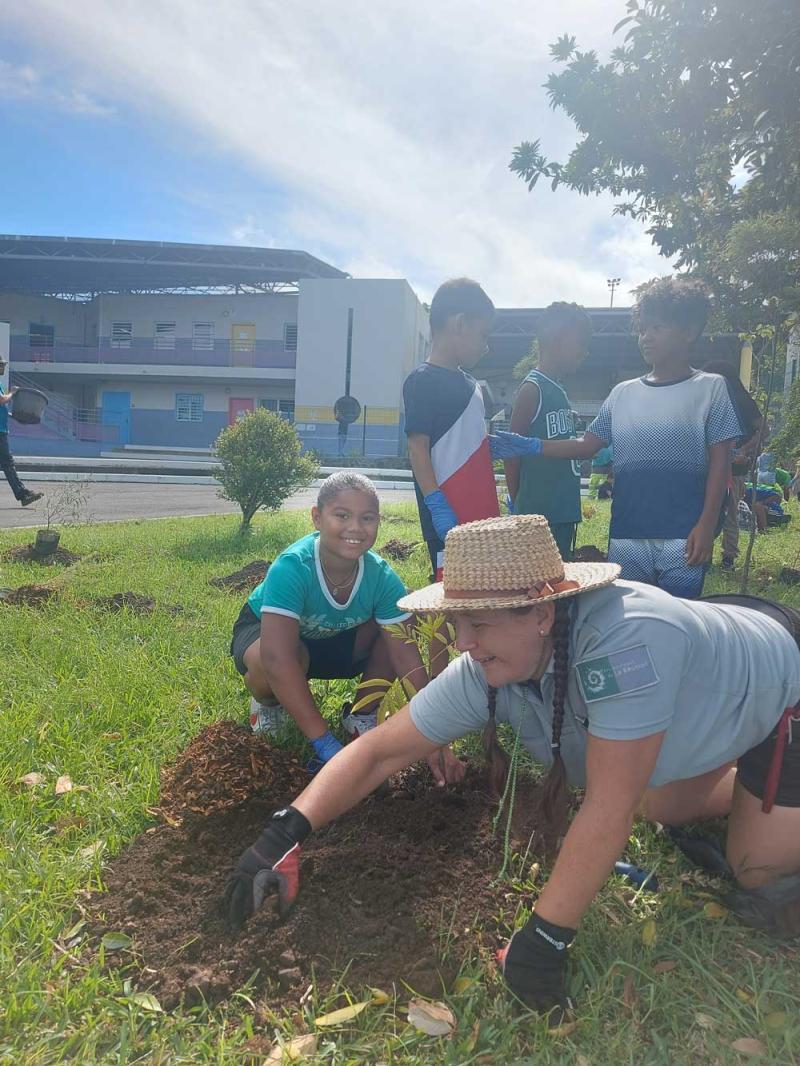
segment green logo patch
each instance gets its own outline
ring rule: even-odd
[[[585,703],[591,703],[625,693],[640,690],[656,684],[659,680],[648,647],[643,643],[608,655],[582,661],[575,664],[579,684]]]

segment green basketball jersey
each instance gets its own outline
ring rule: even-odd
[[[519,514],[542,514],[552,523],[573,523],[581,521],[580,483],[580,464],[578,460],[526,457],[521,460],[520,483],[515,503],[515,512]],[[574,421],[569,399],[561,386],[537,370],[532,370],[524,380],[536,384],[540,393],[539,407],[527,431],[527,435],[545,440],[575,439]]]

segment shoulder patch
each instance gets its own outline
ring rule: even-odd
[[[585,660],[575,664],[578,681],[585,702],[590,703],[646,688],[657,684],[659,680],[647,645],[641,644],[607,655]]]

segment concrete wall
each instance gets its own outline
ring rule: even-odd
[[[296,375],[295,415],[298,433],[306,446],[324,454],[343,454],[398,455],[401,445],[401,389],[405,374],[414,364],[427,339],[427,316],[408,283],[402,280],[315,280],[301,281],[298,314],[298,353]],[[341,441],[332,406],[346,392],[348,310],[353,309],[353,326],[349,393],[361,403],[362,418],[348,428],[346,440]]]
[[[94,309],[85,303],[60,299],[54,297],[7,294],[0,293],[0,320],[8,321],[13,342],[21,340],[23,347],[28,347],[29,328],[31,323],[54,326],[55,340],[76,345],[90,344],[91,325],[94,320]]]

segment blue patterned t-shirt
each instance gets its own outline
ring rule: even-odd
[[[696,371],[690,378],[671,383],[654,383],[641,378],[622,382],[614,387],[587,431],[612,445],[614,454],[614,490],[611,514],[610,538],[627,539],[686,539],[703,511],[708,467],[708,446],[740,437],[742,430],[723,377]]]

